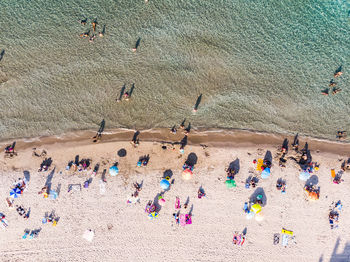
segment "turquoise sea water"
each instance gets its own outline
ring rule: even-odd
[[[300,0],[286,1],[264,0],[149,0],[148,5],[142,0],[65,1],[61,0],[2,0],[0,20],[0,48],[6,51],[0,63],[0,137],[4,138],[56,134],[69,130],[95,128],[104,117],[107,128],[118,127],[138,128],[169,127],[186,117],[196,127],[239,128],[273,132],[297,132],[308,135],[333,138],[338,129],[350,130],[350,1]],[[333,96],[322,96],[321,90],[327,87],[335,71],[341,64],[344,74],[335,80],[343,91]],[[98,32],[106,24],[106,32],[104,38],[97,37],[93,43],[78,36],[89,29],[94,18],[98,18]],[[132,82],[135,86],[131,101],[119,103],[115,101],[123,85],[130,89]],[[191,113],[197,97],[202,92],[203,98],[196,116]],[[131,50],[140,36],[141,42],[136,54]],[[89,20],[85,27],[78,22],[85,17]]]

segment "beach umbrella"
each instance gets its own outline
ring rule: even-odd
[[[253,212],[249,212],[246,216],[246,220],[247,218],[248,220],[253,218],[254,217],[254,213]]]
[[[119,157],[125,157],[127,155],[127,151],[123,148],[121,149],[117,152],[117,153]]]
[[[21,195],[21,190],[17,188],[15,188],[10,191],[10,196],[14,198],[18,198],[19,195]]]
[[[93,231],[89,229],[90,230],[86,230],[83,235],[82,237],[86,240],[90,242],[92,242],[92,241],[94,237],[94,231]]]
[[[182,175],[183,179],[188,180],[192,177],[193,174],[191,170],[189,169],[185,169],[182,173]]]
[[[261,210],[262,209],[261,205],[256,203],[257,204],[252,205],[251,210],[253,212],[256,214],[258,214]]]
[[[259,222],[261,222],[264,218],[263,212],[260,212],[255,215],[255,220]]]
[[[307,181],[310,177],[310,173],[306,171],[304,171],[300,173],[299,178],[299,179],[303,181]]]
[[[165,190],[169,189],[170,185],[170,181],[169,183],[168,179],[163,179],[160,181],[160,185],[163,190]]]
[[[151,220],[156,219],[158,217],[158,213],[156,212],[151,212],[150,214],[149,212],[148,218]]]
[[[270,168],[266,167],[262,172],[261,174],[261,178],[265,179],[269,177],[270,175]]]
[[[111,168],[110,166],[109,173],[111,176],[116,176],[119,172],[119,170],[117,166],[112,166]]]
[[[227,188],[231,188],[236,187],[236,182],[232,179],[228,179],[230,180],[226,180],[225,183],[227,187]]]

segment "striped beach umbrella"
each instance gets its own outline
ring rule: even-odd
[[[21,195],[21,190],[19,188],[15,188],[10,191],[10,196],[14,198],[18,198],[19,195]]]

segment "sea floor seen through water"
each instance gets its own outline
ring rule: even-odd
[[[287,1],[261,0],[193,1],[149,0],[147,4],[143,1],[118,0],[85,1],[3,0],[0,23],[1,37],[0,50],[4,50],[0,64],[0,138],[7,138],[59,134],[66,131],[97,128],[102,119],[106,119],[106,128],[145,128],[168,127],[178,124],[185,118],[195,127],[249,129],[269,132],[294,133],[326,138],[335,138],[336,130],[349,130],[350,100],[350,3],[346,1]],[[324,96],[320,92],[328,87],[332,78],[342,91],[334,95]],[[130,100],[117,103],[117,99],[123,86],[129,91],[134,83],[134,88]],[[78,35],[89,31],[89,36],[93,34],[92,22],[97,19],[96,37],[93,42]],[[192,110],[200,93],[202,98],[195,116]],[[343,75],[334,79],[333,74],[341,66]],[[139,38],[139,45],[136,52],[132,50]],[[87,17],[86,26],[79,22]],[[98,36],[105,26],[104,37]]]

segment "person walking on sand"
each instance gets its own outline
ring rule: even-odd
[[[135,47],[131,50],[134,52],[136,52],[140,44],[141,38],[139,37],[136,42],[135,45]]]
[[[171,127],[170,133],[175,135],[177,131],[175,124],[172,128]]]
[[[92,23],[93,31],[95,32],[96,31],[96,27],[98,23],[96,18]]]

